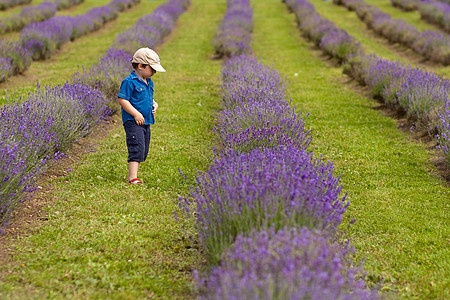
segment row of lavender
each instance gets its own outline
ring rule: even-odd
[[[439,1],[423,0],[391,0],[392,5],[400,8],[407,11],[418,10],[421,16],[421,18],[431,23],[442,27],[445,31],[450,32],[450,0],[447,3]]]
[[[26,193],[34,191],[36,178],[48,167],[48,162],[62,157],[62,152],[66,150],[73,141],[89,133],[93,127],[112,113],[110,106],[111,99],[96,87],[103,87],[103,82],[114,81],[115,90],[109,92],[117,95],[121,79],[127,76],[131,70],[130,60],[134,51],[143,45],[155,47],[174,28],[175,20],[186,10],[189,0],[169,0],[150,14],[139,19],[134,27],[119,35],[115,43],[92,69],[85,69],[86,72],[74,74],[73,83],[67,83],[61,86],[39,88],[24,100],[11,103],[1,108],[0,125],[0,225],[6,225],[11,212],[16,208],[19,202],[26,199]],[[139,34],[134,34],[135,28],[140,28]],[[100,77],[112,74],[105,80]]]
[[[85,14],[76,16],[57,16],[41,22],[36,22],[24,27],[20,34],[19,41],[15,42],[4,40],[0,40],[0,82],[5,81],[8,77],[23,73],[30,65],[33,60],[46,59],[52,56],[55,50],[60,48],[64,44],[79,37],[84,34],[97,30],[107,22],[117,17],[119,12],[138,3],[141,0],[112,0],[109,4],[99,7],[94,7]]]
[[[286,0],[287,5],[296,15],[298,24],[304,35],[311,39],[328,54],[346,63],[345,72],[354,78],[360,83],[369,87],[373,96],[384,101],[387,105],[405,114],[414,123],[417,128],[428,130],[430,135],[437,138],[438,146],[443,152],[444,156],[450,163],[450,103],[449,98],[450,82],[442,77],[432,73],[396,62],[388,61],[374,55],[365,54],[360,44],[344,30],[337,28],[335,24],[324,18],[316,12],[314,6],[306,0]]]
[[[164,38],[174,29],[176,20],[187,8],[190,4],[190,0],[169,0],[166,4],[162,5],[155,9],[153,13],[145,16],[139,19],[136,24],[117,36],[115,41],[111,47],[107,50],[105,55],[99,59],[98,63],[77,73],[73,74],[73,81],[77,83],[81,83],[89,85],[102,92],[106,97],[115,99],[119,91],[121,80],[129,74],[130,70],[130,60],[134,52],[139,48],[145,46],[153,48],[162,43]]]
[[[336,4],[346,6],[350,10],[354,10],[358,16],[368,27],[387,39],[392,42],[402,44],[420,54],[429,60],[438,62],[446,65],[450,65],[450,36],[446,34],[431,30],[419,31],[413,26],[400,19],[393,19],[390,15],[383,12],[378,8],[367,3],[363,0],[332,0]]]
[[[27,4],[31,3],[32,0],[0,0],[0,10],[6,10],[6,9],[21,5]]]
[[[365,290],[361,269],[354,266],[350,258],[351,247],[337,242],[338,228],[348,204],[344,197],[339,197],[342,187],[333,173],[333,165],[316,158],[307,149],[311,141],[310,132],[304,128],[303,114],[291,106],[285,95],[286,84],[277,71],[260,63],[251,54],[250,39],[252,27],[252,11],[247,0],[229,0],[227,12],[220,25],[214,42],[218,54],[228,58],[222,68],[222,89],[223,109],[216,115],[218,122],[215,128],[221,148],[218,157],[206,172],[197,176],[196,185],[189,197],[180,198],[180,208],[185,215],[196,219],[196,230],[212,270],[204,274],[195,273],[200,299],[377,299],[377,293]]]
[[[84,2],[84,0],[57,0],[53,2],[44,2],[40,4],[35,6],[31,6],[23,8],[20,13],[5,17],[0,18],[0,34],[21,30],[25,26],[34,22],[38,22],[46,20],[50,18],[55,15],[58,10],[66,9]]]

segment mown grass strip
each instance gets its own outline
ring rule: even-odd
[[[400,45],[391,45],[387,40],[382,37],[378,36],[373,32],[367,29],[365,24],[360,20],[354,11],[349,11],[343,6],[336,5],[331,2],[325,2],[321,0],[309,0],[315,7],[317,12],[321,14],[322,16],[335,23],[338,27],[343,29],[353,36],[356,40],[360,42],[365,49],[367,53],[374,53],[385,59],[403,62],[416,67],[424,67],[428,70],[448,78],[450,77],[450,66],[445,67],[438,64],[427,64],[420,55],[416,54],[413,50],[405,48]]]
[[[253,45],[255,53],[266,64],[271,64],[290,80],[288,91],[295,105],[312,114],[306,121],[313,131],[313,146],[317,154],[322,153],[325,159],[335,162],[335,174],[342,174],[342,183],[351,203],[346,215],[347,221],[355,217],[358,222],[349,228],[348,234],[356,248],[358,257],[366,259],[364,266],[368,273],[368,280],[374,284],[382,284],[384,296],[396,292],[399,298],[444,298],[448,284],[450,267],[447,237],[449,233],[448,220],[450,191],[447,184],[439,177],[431,174],[434,168],[429,163],[432,151],[426,149],[424,145],[413,142],[407,134],[398,130],[396,121],[384,116],[374,101],[363,97],[342,83],[346,80],[341,68],[327,66],[311,44],[301,39],[292,14],[289,15],[284,4],[266,0],[252,2],[255,15]]]
[[[0,297],[23,298],[51,298],[90,299],[101,298],[126,299],[141,299],[149,297],[168,299],[190,298],[191,271],[197,263],[198,252],[184,238],[183,232],[173,216],[178,196],[189,193],[189,185],[178,172],[179,167],[190,179],[195,175],[196,169],[203,170],[210,162],[212,139],[212,115],[214,110],[219,107],[218,78],[221,62],[208,59],[213,52],[211,43],[217,25],[225,10],[225,1],[210,3],[196,0],[179,20],[178,29],[165,46],[158,49],[162,64],[169,72],[155,75],[155,97],[160,105],[157,115],[157,124],[152,127],[152,141],[149,159],[141,165],[140,173],[145,186],[131,186],[125,183],[127,171],[125,137],[120,123],[101,143],[97,151],[76,165],[69,176],[53,181],[55,201],[48,209],[49,220],[31,235],[16,242],[14,264],[8,266],[8,274],[0,284]]]

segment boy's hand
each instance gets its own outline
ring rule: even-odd
[[[134,116],[134,117],[137,124],[138,125],[143,125],[145,124],[145,120],[142,114],[140,113],[139,113]]]
[[[156,113],[157,110],[159,105],[158,104],[157,102],[153,101],[153,108],[152,113]]]

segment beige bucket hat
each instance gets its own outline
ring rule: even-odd
[[[160,72],[166,72],[166,70],[161,66],[160,61],[158,54],[153,50],[147,47],[145,47],[137,50],[133,56],[131,62],[134,63],[149,64],[155,71]]]

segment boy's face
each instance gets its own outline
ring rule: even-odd
[[[146,78],[150,78],[157,72],[149,65],[139,64],[138,68],[137,72],[138,71],[141,76],[141,77]]]

